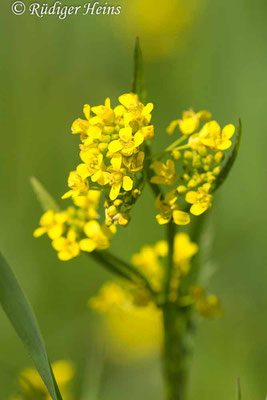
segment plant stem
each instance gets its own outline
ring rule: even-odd
[[[172,221],[167,224],[167,231],[168,251],[167,269],[166,271],[165,292],[165,301],[168,302],[168,296],[170,291],[170,287],[172,275],[173,265],[174,242],[174,241],[176,229],[176,226]]]
[[[188,362],[190,354],[190,347],[188,343],[188,337],[190,333],[190,324],[191,326],[190,317],[190,308],[180,308],[177,304],[168,302],[163,306],[164,338],[163,364],[166,395],[166,400],[185,400],[186,396],[186,390],[188,374]]]

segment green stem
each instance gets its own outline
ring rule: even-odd
[[[122,260],[116,256],[111,254],[107,251],[95,251],[88,254],[104,267],[111,272],[131,282],[138,283],[148,290],[152,297],[157,301],[157,294],[152,287],[150,283],[147,279],[142,273],[142,272],[137,269],[132,265]]]
[[[172,279],[173,263],[174,244],[174,240],[176,231],[176,226],[172,221],[167,224],[167,234],[168,248],[169,246],[168,253],[167,268],[166,272],[165,289],[165,301],[168,301],[168,296],[170,291],[171,277]]]
[[[163,366],[164,372],[166,396],[166,400],[185,400],[186,396],[186,391],[188,376],[188,363],[191,351],[188,338],[191,331],[190,308],[179,308],[178,304],[167,302],[163,308],[164,338]]]

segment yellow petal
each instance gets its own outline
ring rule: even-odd
[[[91,239],[82,239],[79,244],[80,244],[80,248],[82,251],[91,252],[95,250],[97,246],[95,242]]]
[[[101,135],[102,132],[100,128],[96,126],[90,126],[88,130],[87,131],[88,136],[94,139],[99,139]]]
[[[87,178],[89,175],[90,177],[90,173],[89,173],[87,165],[83,163],[82,163],[77,166],[76,170],[78,174],[83,180]]]
[[[111,162],[111,164],[114,170],[116,171],[120,171],[122,160],[122,159],[121,155],[117,156],[112,157]]]
[[[136,147],[140,146],[143,142],[144,141],[144,137],[140,131],[139,131],[134,135],[134,139],[135,145]]]
[[[211,119],[211,113],[209,111],[203,110],[201,111],[200,111],[196,114],[198,118],[202,121],[207,121]]]
[[[121,183],[117,183],[117,184],[112,185],[109,195],[109,197],[111,200],[115,200],[118,196],[120,191],[121,185]]]
[[[160,225],[167,224],[170,220],[170,218],[166,218],[161,215],[162,214],[158,214],[156,217],[157,221]]]
[[[190,220],[190,215],[186,212],[178,210],[175,210],[173,213],[173,219],[175,223],[175,224],[180,225],[185,225],[189,224]]]
[[[128,176],[124,176],[123,181],[123,188],[125,191],[129,191],[132,190],[133,186],[133,180]]]
[[[191,204],[195,204],[193,203],[197,202],[198,196],[197,192],[193,191],[191,191],[187,193],[185,197],[186,202],[190,203]]]
[[[85,224],[84,229],[85,234],[90,238],[101,233],[101,229],[99,223],[97,221],[93,220]]]
[[[35,229],[33,233],[33,235],[36,239],[37,238],[41,236],[45,233],[46,233],[46,229],[44,227],[40,227],[36,229]]]
[[[225,126],[222,131],[222,136],[224,136],[228,139],[230,139],[234,134],[235,130],[235,126],[233,124],[229,124]]]
[[[63,226],[58,224],[59,225],[55,225],[48,229],[47,233],[49,237],[49,238],[53,240],[58,238],[62,235],[63,231]]]
[[[226,150],[231,147],[232,143],[231,140],[225,140],[217,146],[217,149],[222,150]]]
[[[66,192],[63,196],[60,197],[63,199],[65,199],[71,197],[73,193],[71,189],[70,191]]]
[[[88,121],[90,118],[90,105],[86,104],[85,104],[83,108],[83,112],[85,116],[87,119]]]
[[[64,249],[65,246],[67,241],[66,238],[62,237],[60,237],[52,241],[52,246],[56,251],[60,251]]]
[[[152,111],[154,107],[152,103],[148,103],[143,109],[142,111],[142,115],[146,115],[152,112]]]
[[[171,121],[171,122],[167,128],[166,131],[169,134],[173,134],[173,133],[175,129],[179,124],[179,120],[173,120],[175,121]]]
[[[119,140],[115,140],[111,142],[110,143],[108,147],[108,149],[111,153],[115,153],[121,150],[122,148],[122,146]]]
[[[122,140],[126,142],[130,140],[131,140],[132,136],[132,128],[128,127],[124,128],[121,128],[119,132],[119,135],[121,139]]]
[[[195,204],[193,204],[190,209],[190,212],[194,215],[198,216],[205,212],[208,208],[207,206],[203,206],[197,203]]]

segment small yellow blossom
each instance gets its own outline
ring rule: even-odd
[[[197,191],[188,191],[185,198],[188,203],[192,204],[191,208],[190,206],[190,212],[194,215],[200,215],[205,212],[208,208],[210,208],[212,200],[212,196],[209,192],[210,188],[210,184],[205,184],[201,187],[199,187]]]
[[[64,199],[69,197],[73,197],[77,196],[81,194],[86,194],[88,190],[89,186],[88,181],[82,179],[80,175],[75,171],[71,171],[69,175],[68,181],[68,185],[71,189],[71,190],[65,193],[62,197]]]
[[[202,128],[199,133],[192,136],[189,140],[189,145],[193,148],[198,149],[200,145],[204,145],[214,151],[225,150],[231,147],[232,143],[230,139],[234,136],[235,129],[234,125],[230,124],[226,125],[222,130],[217,122],[213,120],[214,121],[207,122]]]
[[[181,132],[185,135],[190,135],[198,130],[201,121],[207,121],[211,118],[211,114],[207,111],[200,111],[196,113],[192,110],[188,110],[183,113],[182,118],[181,120],[175,120],[170,123],[167,129],[167,133],[172,134],[177,126],[179,126]]]
[[[171,185],[174,183],[177,177],[175,169],[175,165],[173,161],[168,159],[165,165],[164,163],[159,161],[155,161],[152,166],[156,174],[156,176],[151,177],[151,182],[156,184]]]
[[[52,245],[54,249],[58,252],[58,258],[62,261],[67,261],[79,255],[80,251],[79,243],[77,241],[77,235],[75,231],[71,229],[68,232],[66,237],[60,237],[54,240],[53,239]]]
[[[40,220],[40,227],[35,230],[34,233],[34,237],[39,237],[44,234],[45,234],[46,232],[50,239],[54,240],[55,239],[59,238],[63,233],[65,229],[65,225],[64,225],[67,219],[67,215],[63,212],[59,212],[57,213],[51,210],[49,210],[43,214]]]
[[[89,301],[90,307],[96,311],[104,315],[105,332],[107,332],[107,339],[112,348],[116,351],[116,354],[120,353],[127,358],[136,359],[149,356],[159,350],[163,336],[161,311],[151,302],[145,304],[144,306],[136,305],[130,290],[125,287],[110,281],[102,287],[98,295]]]
[[[19,377],[20,395],[19,395],[13,399],[22,400],[25,398],[33,398],[36,400],[52,400],[39,374],[36,369],[30,368],[26,368],[21,372]],[[62,395],[66,400],[71,400],[72,398],[68,386],[73,378],[75,373],[75,369],[72,363],[63,359],[52,364],[52,368],[58,385]]]
[[[160,213],[155,217],[160,225],[165,224],[170,222],[173,217],[174,224],[181,225],[187,225],[190,221],[190,215],[186,212],[178,209],[177,198],[176,192],[175,190],[166,194],[163,200],[158,196],[155,203],[156,208]]]
[[[174,263],[177,269],[178,268],[183,273],[187,273],[189,269],[189,267],[190,259],[197,253],[198,249],[198,245],[195,243],[191,242],[189,235],[185,233],[179,233],[175,235],[174,246]]]
[[[201,286],[196,285],[191,288],[191,294],[193,298],[195,301],[195,307],[198,312],[204,317],[209,318],[220,316],[222,312],[220,304],[218,297],[214,295],[210,295],[206,296],[205,291]]]
[[[89,190],[86,195],[82,196],[78,196],[73,199],[74,204],[78,207],[86,210],[89,219],[97,219],[99,216],[97,210],[99,203],[101,192],[97,190]]]
[[[82,251],[91,252],[95,250],[96,249],[102,250],[108,248],[110,243],[109,240],[111,233],[105,226],[101,226],[97,221],[92,220],[87,223],[84,227],[84,231],[87,237],[87,238],[81,240],[80,243],[80,248]]]

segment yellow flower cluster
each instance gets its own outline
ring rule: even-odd
[[[142,307],[131,286],[127,287],[113,282],[107,282],[100,290],[99,294],[88,302],[90,307],[97,312],[104,315],[102,321],[104,325],[105,339],[109,344],[109,349],[113,350],[116,354],[115,359],[118,360],[117,354],[120,353],[123,357],[119,359],[133,360],[149,356],[158,351],[161,345],[163,337],[162,314],[161,310],[152,302],[142,302]]]
[[[9,399],[12,400],[21,400],[25,399],[34,400],[52,400],[44,384],[37,371],[31,368],[27,368],[22,371],[19,376],[20,395],[14,396]],[[72,398],[71,394],[69,390],[68,386],[74,376],[75,372],[74,366],[69,361],[61,360],[52,364],[52,368],[58,385],[64,400],[71,400]]]
[[[211,119],[211,114],[207,111],[202,111],[195,113],[192,109],[183,113],[182,118],[171,122],[167,129],[167,133],[172,134],[178,126],[182,134],[172,145],[167,148],[164,154],[170,154],[170,158],[165,163],[158,160],[152,164],[155,174],[151,179],[151,183],[159,185],[172,186],[176,186],[165,194],[158,197],[155,205],[159,213],[156,218],[159,224],[166,224],[172,220],[179,225],[187,225],[190,221],[190,216],[188,208],[190,206],[190,213],[194,215],[200,215],[212,206],[212,193],[216,179],[220,172],[224,155],[223,151],[227,150],[232,144],[231,139],[235,132],[235,128],[232,124],[226,125],[222,130],[217,122]],[[176,171],[175,161],[179,161]]]
[[[80,149],[80,156],[82,163],[77,166],[76,170],[71,172],[68,179],[68,185],[70,189],[62,198],[75,197],[88,192],[90,186],[94,185],[96,189],[105,191],[106,200],[105,204],[106,214],[106,224],[109,226],[113,224],[127,225],[129,218],[128,212],[139,193],[138,184],[145,157],[143,149],[145,141],[154,138],[154,126],[150,124],[153,104],[149,103],[145,106],[140,102],[136,94],[130,93],[119,96],[120,105],[112,109],[110,99],[106,99],[104,105],[93,107],[86,104],[83,110],[86,119],[76,119],[72,126],[72,133],[80,135],[81,142]]]
[[[162,313],[161,308],[156,306],[149,294],[143,289],[134,285],[123,282],[108,282],[102,286],[98,295],[89,300],[89,306],[97,312],[106,316],[104,320],[108,333],[109,339],[115,350],[133,352],[140,355],[150,354],[152,350],[158,349],[162,339]],[[185,233],[179,233],[175,235],[174,244],[173,267],[168,298],[171,302],[185,303],[188,305],[194,305],[195,309],[204,317],[209,317],[217,315],[219,303],[217,297],[212,295],[206,297],[204,290],[199,286],[190,287],[189,293],[180,296],[179,291],[179,286],[182,278],[187,275],[190,269],[190,262],[192,258],[198,251],[198,246],[190,240],[190,237]],[[147,245],[142,247],[139,253],[133,254],[131,260],[133,265],[143,273],[146,277],[155,291],[161,293],[165,280],[165,259],[168,254],[168,244],[165,240],[161,240],[154,245]]]
[[[52,241],[52,246],[57,252],[59,259],[63,261],[69,260],[79,255],[81,251],[91,252],[95,250],[102,250],[109,247],[112,234],[115,233],[114,226],[108,227],[104,224],[100,224],[98,220],[99,215],[97,211],[99,204],[100,196],[100,192],[96,190],[88,190],[86,194],[74,197],[73,201],[76,207],[72,206],[63,211],[57,212],[49,210],[43,214],[40,220],[40,227],[34,231],[34,236],[38,237],[46,233]]]

